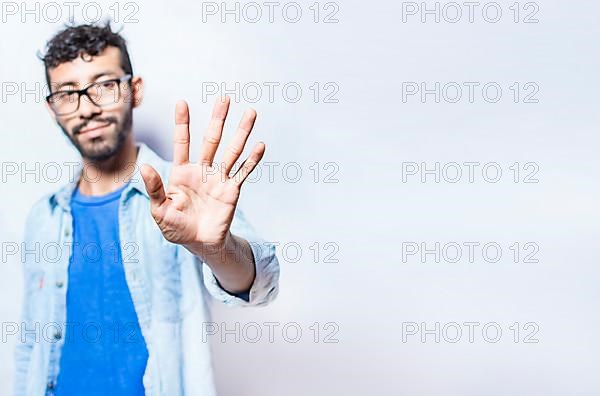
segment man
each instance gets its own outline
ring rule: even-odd
[[[132,127],[132,109],[140,105],[143,94],[143,80],[134,75],[124,39],[106,26],[83,25],[64,29],[50,40],[43,60],[51,93],[46,100],[51,115],[81,155],[83,164],[78,179],[36,203],[27,219],[24,247],[59,246],[63,253],[57,260],[25,254],[25,293],[21,341],[16,349],[16,395],[215,395],[208,343],[203,342],[203,325],[209,318],[205,296],[210,295],[231,306],[265,305],[277,297],[279,269],[274,246],[259,239],[236,207],[242,184],[262,158],[266,145],[258,143],[236,173],[232,171],[244,148],[256,118],[254,110],[246,111],[219,165],[214,163],[229,105],[228,97],[216,102],[197,163],[190,162],[189,106],[181,100],[175,110],[174,152],[172,165],[160,158],[145,145],[135,143]]]

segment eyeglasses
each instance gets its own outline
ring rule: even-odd
[[[102,107],[117,103],[121,97],[121,83],[131,79],[132,75],[127,74],[119,78],[97,82],[92,84],[81,90],[66,90],[54,92],[46,97],[46,100],[56,115],[61,116],[68,115],[77,112],[80,106],[81,97],[85,96],[95,105]]]

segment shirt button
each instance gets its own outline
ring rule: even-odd
[[[47,389],[50,390],[54,389],[55,386],[53,382],[49,382],[47,385]]]
[[[64,235],[66,236],[64,237],[70,237],[71,233],[70,229],[65,229]]]
[[[54,334],[54,338],[57,340],[60,340],[62,336],[61,332],[59,331]]]
[[[59,280],[60,281],[56,281],[56,287],[58,288],[62,288],[64,284],[63,282]]]

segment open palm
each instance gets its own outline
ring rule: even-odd
[[[204,137],[198,162],[193,164],[189,159],[190,137],[189,125],[190,121],[188,104],[183,101],[177,103],[175,113],[174,151],[173,160],[169,181],[166,191],[159,175],[155,169],[148,165],[142,167],[141,172],[151,203],[151,213],[164,236],[170,242],[185,245],[193,244],[208,249],[219,249],[225,244],[234,215],[242,184],[262,158],[266,146],[261,142],[255,145],[250,155],[244,162],[235,175],[230,176],[231,170],[242,153],[256,118],[256,112],[250,109],[245,112],[233,139],[225,151],[222,161],[216,165],[212,163],[221,140],[223,129],[230,103],[229,97],[224,97],[215,104],[210,123]]]

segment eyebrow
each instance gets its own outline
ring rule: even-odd
[[[92,77],[91,81],[95,81],[101,77],[113,75],[117,75],[117,72],[111,71],[104,71],[99,73],[98,73],[93,76]],[[63,87],[69,85],[78,86],[78,82],[70,81],[66,81],[68,82],[63,82],[55,86],[56,91],[55,92],[59,90]]]

